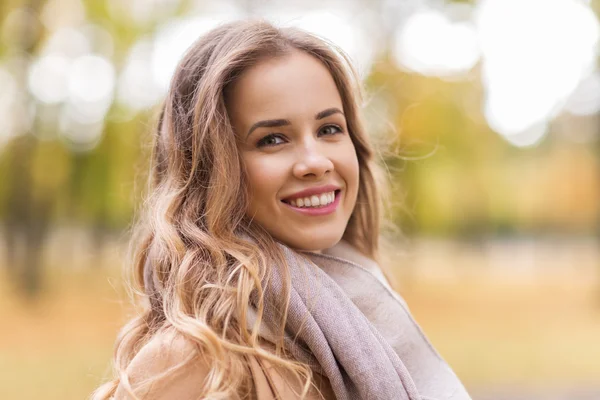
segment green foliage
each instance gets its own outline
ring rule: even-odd
[[[564,141],[551,136],[539,147],[526,149],[515,149],[488,127],[480,110],[483,94],[477,67],[471,74],[470,79],[452,82],[408,73],[397,68],[388,55],[383,55],[365,81],[369,93],[386,108],[386,117],[393,129],[372,133],[384,137],[391,136],[395,149],[384,158],[393,179],[394,221],[407,233],[472,236],[487,233],[534,232],[569,229],[580,232],[592,232],[597,229],[598,207],[580,208],[578,220],[571,218],[574,210],[543,203],[552,193],[552,182],[562,178],[557,172],[566,169],[571,159],[587,160],[580,165],[590,177],[568,190],[595,192],[597,187],[596,158],[580,158],[587,149],[565,145]],[[10,214],[11,197],[20,196],[13,191],[21,180],[30,181],[33,207],[50,199],[52,206],[51,218],[55,223],[85,225],[105,230],[121,230],[128,226],[140,201],[148,163],[150,136],[153,121],[151,112],[142,112],[130,118],[122,118],[129,112],[115,103],[108,114],[102,137],[95,147],[85,151],[74,151],[63,139],[39,140],[34,133],[52,134],[57,125],[39,125],[24,138],[18,137],[0,147],[0,222]],[[142,36],[151,35],[160,24],[177,15],[184,15],[190,4],[184,1],[169,14],[144,23],[132,22],[127,15],[117,16],[110,13],[105,2],[89,0],[84,2],[87,20],[100,25],[112,35],[114,46],[113,61],[119,73],[129,48]],[[15,145],[25,140],[30,143],[31,149],[15,160]],[[9,1],[0,3],[0,19],[20,3]],[[554,165],[564,161],[561,168],[541,170],[538,165]],[[6,56],[0,52],[0,65]],[[569,156],[564,156],[562,149],[568,149]],[[591,5],[598,8],[598,0]]]

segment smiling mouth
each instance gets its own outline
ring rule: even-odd
[[[338,196],[341,191],[340,189],[330,192],[322,193],[318,195],[305,196],[300,198],[290,199],[282,199],[281,201],[286,204],[297,208],[310,209],[316,209],[326,207],[334,202]],[[327,193],[331,193],[328,197]]]

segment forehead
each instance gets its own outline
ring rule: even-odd
[[[332,76],[327,68],[319,60],[308,54],[294,49],[290,54],[263,60],[247,70],[240,76],[228,94],[228,104],[235,124],[247,125],[262,119],[283,118],[292,120],[308,116],[313,118],[315,114],[327,108],[336,107],[342,109],[342,101]]]

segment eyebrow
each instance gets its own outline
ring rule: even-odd
[[[254,123],[247,133],[247,138],[255,129],[263,127],[276,127],[287,126],[291,125],[290,120],[284,119],[273,119],[269,120],[264,120]],[[321,111],[315,115],[315,120],[319,120],[327,117],[337,113],[344,115],[340,109],[334,107]]]

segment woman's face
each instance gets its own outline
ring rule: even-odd
[[[331,75],[322,63],[306,53],[295,50],[289,55],[264,60],[244,72],[226,94],[228,111],[240,145],[240,150],[247,172],[251,197],[247,215],[263,227],[276,239],[295,249],[319,251],[333,246],[341,239],[355,205],[358,190],[359,170],[357,156],[346,125],[341,98]]]

